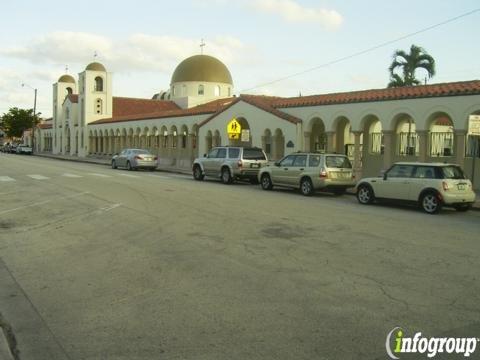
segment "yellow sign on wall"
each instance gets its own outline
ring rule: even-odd
[[[239,139],[242,132],[241,126],[239,122],[234,118],[228,123],[227,127],[227,131],[229,139]]]

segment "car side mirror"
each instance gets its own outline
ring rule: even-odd
[[[386,171],[383,175],[383,180],[387,180],[387,174]]]
[[[208,158],[207,154],[205,152],[203,155],[204,158]]]
[[[278,167],[280,166],[280,161],[279,163],[278,161],[273,164]]]

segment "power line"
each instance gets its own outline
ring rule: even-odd
[[[242,90],[244,92],[252,90],[276,83],[314,71],[324,67],[327,67],[349,59],[353,58],[378,49],[397,42],[414,36],[428,31],[455,21],[480,11],[480,7],[470,11],[430,26],[386,42],[380,44],[355,53],[337,59],[287,76],[249,88]]]

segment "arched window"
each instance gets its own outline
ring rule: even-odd
[[[182,85],[182,96],[186,96],[187,94],[187,87],[184,83],[184,85]]]
[[[219,85],[216,85],[214,89],[214,96],[218,97],[219,96],[221,95],[221,90]]]
[[[103,91],[103,79],[99,76],[95,78],[95,89],[93,90],[98,91],[100,92]]]
[[[231,95],[231,89],[232,88],[228,87],[228,97],[232,96]]]
[[[187,132],[185,129],[182,134],[181,143],[183,149],[185,149],[187,145]]]
[[[176,96],[176,88],[174,85],[172,88],[172,96]]]
[[[103,103],[101,99],[99,97],[97,100],[96,98],[95,107],[95,113],[98,114],[102,114],[103,112]]]
[[[73,93],[73,91],[71,87],[67,87],[66,89],[67,93],[67,95],[69,95]]]
[[[201,83],[198,87],[198,95],[202,95],[203,97],[204,93],[204,85],[202,84]]]

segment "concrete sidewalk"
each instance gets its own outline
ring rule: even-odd
[[[111,161],[110,158],[98,157],[91,156],[93,157],[80,158],[72,156],[55,155],[44,153],[34,154],[38,156],[57,159],[61,160],[82,162],[109,166]],[[191,175],[191,170],[189,169],[175,167],[162,165],[158,165],[157,171],[161,171],[165,172],[181,174]],[[480,210],[480,191],[476,191],[476,202],[472,205],[472,209],[476,210]],[[348,191],[349,194],[354,195],[354,191]]]

